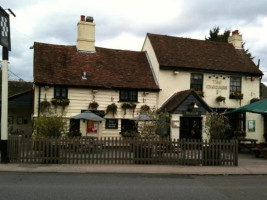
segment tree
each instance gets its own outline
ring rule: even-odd
[[[210,36],[207,39],[205,36],[205,40],[208,41],[214,41],[228,43],[228,38],[230,35],[231,31],[229,30],[225,30],[223,34],[219,34],[220,30],[220,28],[218,27],[214,27],[213,29],[209,31]]]
[[[226,139],[226,137],[225,132],[230,129],[230,126],[228,117],[223,114],[225,113],[218,113],[214,111],[211,112],[206,115],[205,130],[210,140],[211,139]]]
[[[222,35],[221,33],[220,35],[219,31],[220,33],[220,29],[219,26],[215,27],[211,30],[209,32],[209,36],[207,39],[205,36],[205,40],[208,41],[212,41],[228,43],[228,37],[230,36],[231,30],[225,30]],[[254,58],[250,52],[249,53],[249,49],[245,49],[245,42],[242,42],[242,47],[247,55],[252,61]]]

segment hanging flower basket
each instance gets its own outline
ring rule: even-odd
[[[224,103],[226,98],[222,96],[218,96],[216,99],[217,102],[222,102],[223,101]]]
[[[260,100],[259,98],[252,98],[250,101],[250,103],[252,103],[256,102]]]
[[[48,112],[51,105],[50,101],[49,103],[46,99],[40,103],[40,111],[43,112],[47,110]]]
[[[97,109],[99,105],[97,102],[94,101],[90,103],[89,104],[88,108],[93,110],[97,110]]]
[[[204,91],[196,91],[196,94],[202,97],[204,97]]]
[[[140,112],[148,112],[150,110],[150,106],[149,106],[145,104],[146,105],[142,105],[140,108]]]
[[[117,114],[117,105],[115,103],[111,103],[113,104],[108,105],[106,110],[107,114],[110,113],[114,114],[113,115]]]

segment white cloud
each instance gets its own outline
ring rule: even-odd
[[[96,24],[96,45],[108,48],[112,48],[136,50],[141,49],[147,32],[200,39],[204,39],[209,34],[209,30],[218,25],[222,30],[229,29],[239,29],[242,35],[247,47],[257,59],[261,58],[261,69],[267,72],[267,55],[266,48],[267,42],[266,38],[267,30],[267,12],[266,14],[267,1],[263,0],[252,1],[250,0],[237,0],[233,1],[217,0],[164,0],[137,0],[133,1],[113,0],[94,0],[90,1],[78,0],[74,1],[70,0],[15,0],[1,2],[3,8],[11,8],[18,17],[11,17],[12,51],[10,54],[10,67],[14,73],[16,73],[26,80],[32,80],[32,70],[33,50],[28,49],[35,41],[40,42],[60,44],[69,44],[76,45],[77,25],[81,14],[93,16]]]

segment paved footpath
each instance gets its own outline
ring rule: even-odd
[[[267,159],[260,158],[256,158],[251,154],[239,154],[239,164],[236,168],[236,166],[199,166],[169,165],[120,165],[116,164],[112,165],[99,165],[95,164],[91,165],[78,165],[56,164],[0,164],[0,172],[29,172],[62,173],[137,173],[160,174],[171,174],[194,175],[267,175]]]

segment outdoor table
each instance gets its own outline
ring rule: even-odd
[[[241,151],[241,149],[245,149],[252,150],[250,149],[256,146],[256,142],[259,140],[255,139],[244,138],[242,139],[238,139],[238,150]]]

